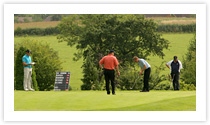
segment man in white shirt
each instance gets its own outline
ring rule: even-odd
[[[144,71],[144,81],[143,79],[144,83],[144,86],[142,91],[139,92],[149,92],[149,79],[151,71],[151,66],[150,65],[146,60],[138,58],[137,56],[134,56],[133,59],[134,62],[138,63],[138,64],[141,68],[141,70],[139,74],[140,75],[142,75]]]
[[[180,69],[182,69],[182,65],[181,61],[178,60],[176,55],[175,57],[174,55],[174,60],[172,60],[167,63],[166,62],[166,66],[171,70],[171,76],[173,80],[173,86],[174,90],[179,90],[180,88],[179,80],[180,76],[179,78],[180,73]]]

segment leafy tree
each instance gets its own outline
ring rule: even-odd
[[[188,51],[185,56],[183,60],[184,60],[183,63],[184,61],[183,66],[184,69],[182,75],[183,82],[184,80],[186,84],[194,84],[195,87],[196,85],[196,34],[193,39],[190,42],[190,44],[188,48]]]
[[[163,58],[164,54],[162,49],[167,49],[169,45],[169,42],[161,37],[161,35],[155,32],[158,25],[152,20],[147,20],[141,15],[132,15],[126,14],[128,15],[116,14],[84,14],[82,15],[71,15],[73,16],[63,18],[61,22],[58,27],[61,33],[58,36],[59,42],[65,41],[70,46],[76,45],[77,50],[78,48],[78,53],[75,53],[75,60],[81,59],[82,55],[85,59],[88,55],[89,50],[93,51],[92,52],[92,58],[93,58],[92,62],[97,69],[99,69],[98,63],[101,58],[106,55],[109,49],[113,49],[117,52],[115,54],[119,61],[121,66],[124,67],[133,63],[132,60],[133,56],[135,55],[142,58],[145,58],[152,54],[157,55]]]
[[[83,54],[83,56],[87,56],[87,48],[89,48],[93,51],[96,62],[100,60],[109,49],[113,49],[117,51],[116,56],[121,60],[122,64],[126,62],[132,62],[132,58],[134,55],[145,58],[152,54],[162,57],[164,56],[163,49],[168,48],[169,42],[161,37],[161,35],[156,33],[155,32],[157,25],[153,20],[147,20],[141,15],[121,15],[111,14],[113,15],[107,14],[85,14],[80,16],[79,21],[77,18],[78,15],[68,17],[63,19],[59,26],[61,33],[58,37],[60,42],[64,41],[68,43],[68,45],[72,46],[76,44],[77,50],[83,50],[74,55],[79,55]]]

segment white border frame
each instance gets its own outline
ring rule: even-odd
[[[205,121],[206,119],[206,5],[204,4],[5,4],[4,7],[4,67],[6,67],[6,70],[4,70],[4,120],[7,121]],[[170,13],[175,14],[196,14],[196,40],[197,38],[196,47],[196,57],[197,55],[196,66],[196,81],[199,81],[196,88],[196,111],[116,111],[112,112],[108,111],[45,111],[14,111],[14,44],[14,14],[44,14],[42,13],[51,14],[166,14]],[[198,67],[202,65],[202,68]]]

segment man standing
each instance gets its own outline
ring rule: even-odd
[[[173,82],[173,86],[174,90],[179,90],[180,89],[179,78],[180,73],[180,69],[182,69],[182,65],[181,61],[178,60],[176,55],[175,57],[174,55],[174,60],[172,60],[167,63],[166,62],[166,66],[170,69],[171,69],[171,75]]]
[[[100,68],[104,70],[105,79],[106,83],[106,90],[108,95],[110,95],[109,82],[110,81],[111,81],[112,91],[112,95],[116,95],[115,92],[115,85],[114,81],[115,77],[115,67],[119,76],[120,74],[119,69],[118,67],[119,63],[117,59],[114,55],[115,52],[112,50],[110,50],[108,55],[103,57],[99,62],[99,64]],[[104,69],[102,65],[104,64]]]
[[[30,58],[31,51],[30,50],[26,50],[26,54],[22,57],[23,67],[24,65],[24,90],[27,91],[33,91],[35,90],[31,88],[31,83],[32,77],[31,79],[32,73],[32,65],[34,65],[34,63],[31,63],[31,56]]]
[[[143,79],[144,83],[144,86],[142,91],[139,92],[149,92],[149,79],[151,71],[151,67],[148,62],[143,59],[141,59],[136,56],[134,56],[133,59],[134,62],[138,63],[138,64],[141,68],[141,70],[139,74],[140,75],[142,75],[144,71],[144,81]]]

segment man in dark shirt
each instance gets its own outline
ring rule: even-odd
[[[173,86],[174,90],[179,90],[180,89],[179,78],[180,73],[180,69],[182,69],[182,65],[181,61],[178,60],[176,55],[175,57],[174,55],[174,60],[170,61],[167,63],[166,62],[166,66],[170,69],[171,69],[171,76],[173,80]]]

